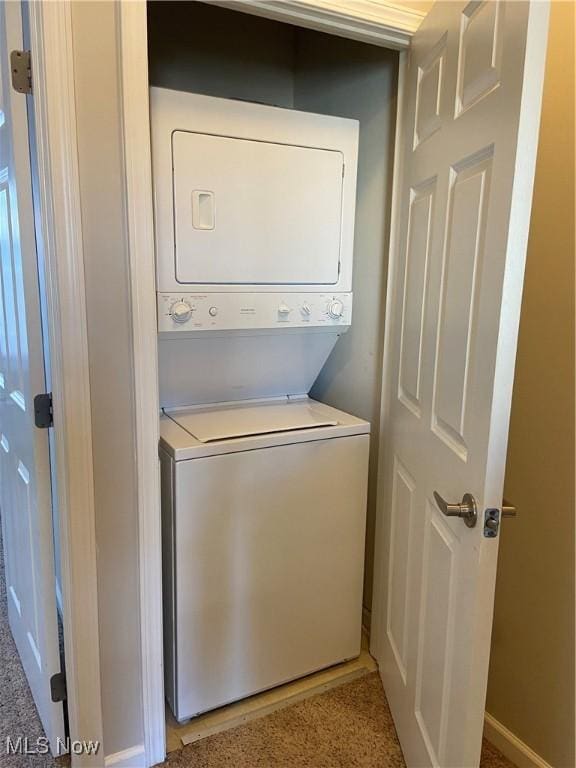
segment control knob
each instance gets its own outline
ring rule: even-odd
[[[344,310],[344,306],[343,302],[339,299],[332,299],[328,304],[328,315],[333,319],[339,319],[342,317]]]
[[[192,307],[185,301],[179,300],[170,305],[170,315],[174,321],[181,324],[187,322],[190,318],[192,314]]]

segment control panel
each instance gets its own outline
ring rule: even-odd
[[[182,293],[158,293],[158,332],[222,330],[297,328],[341,326],[345,328],[351,324],[352,293],[219,293]]]

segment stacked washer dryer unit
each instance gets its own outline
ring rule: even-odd
[[[360,653],[362,592],[369,423],[308,398],[308,393],[338,338],[351,324],[352,296],[351,289],[358,133],[356,121],[243,102],[151,88],[151,107],[157,263],[161,445],[166,696],[178,721],[354,657]]]

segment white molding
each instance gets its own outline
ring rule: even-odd
[[[30,3],[29,8],[39,181],[40,217],[45,248],[47,301],[52,378],[58,505],[60,520],[63,614],[70,734],[72,739],[90,739],[102,742],[102,725],[94,499],[89,368],[78,162],[77,158],[71,3]],[[72,755],[72,766],[97,765],[101,757]]]
[[[399,4],[382,0],[213,0],[214,3],[227,8],[341,36],[395,49],[407,49],[411,38],[425,17],[425,13]]]
[[[104,759],[104,767],[114,766],[116,768],[143,768],[146,752],[144,744],[140,744],[135,746],[107,756]]]
[[[151,766],[165,759],[165,722],[163,662],[161,529],[159,466],[158,450],[159,438],[159,408],[157,354],[156,301],[149,106],[146,3],[141,1],[117,4],[120,27],[119,44],[120,80],[122,88],[122,110],[126,206],[132,313],[132,340],[133,344],[139,533],[140,609],[143,702],[142,706],[146,765]]]
[[[501,752],[506,757],[519,768],[552,768],[552,766],[513,733],[487,712],[485,713],[484,734],[485,738]]]
[[[404,104],[408,61],[406,53],[401,53],[399,59],[396,120],[394,144],[393,176],[392,189],[387,291],[385,310],[385,326],[382,365],[383,376],[382,382],[380,422],[380,439],[378,463],[374,558],[373,595],[371,610],[370,652],[383,669],[386,639],[388,592],[389,521],[385,517],[388,487],[387,471],[389,464],[387,453],[387,443],[390,406],[395,384],[386,373],[391,370],[392,338],[391,333],[394,304],[397,292],[396,275],[397,254],[399,249],[399,232],[401,205],[401,185],[403,150],[402,134],[404,130]]]

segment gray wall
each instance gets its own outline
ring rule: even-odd
[[[353,282],[354,298],[352,327],[338,342],[311,391],[312,397],[371,421],[371,437],[364,593],[364,608],[371,610],[373,571],[382,363],[393,152],[395,123],[398,55],[392,51],[318,33],[308,31],[299,33],[297,48],[297,70],[294,107],[360,119],[360,133]]]
[[[115,4],[111,2],[78,2],[73,4],[73,28],[75,59],[80,181],[86,279],[94,467],[102,699],[106,753],[110,754],[142,743],[138,561],[138,529],[135,478],[136,467],[129,280],[126,243],[119,104],[118,63],[116,59],[117,22]]]
[[[195,2],[172,2],[157,0],[148,4],[149,69],[150,83],[156,86],[222,97],[259,101],[285,107],[293,107],[293,55],[294,33],[292,26]]]

